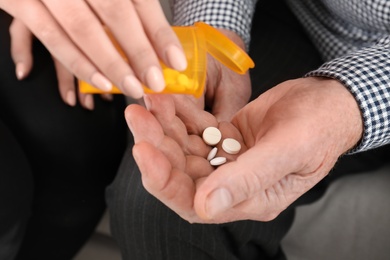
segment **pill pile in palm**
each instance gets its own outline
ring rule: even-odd
[[[216,145],[221,141],[222,137],[222,135],[219,129],[215,127],[207,127],[203,132],[202,137],[205,143],[211,146],[215,146]],[[240,143],[236,140],[232,138],[227,138],[223,140],[222,144],[222,148],[226,153],[231,154],[236,154],[240,152],[241,147]],[[213,147],[209,153],[207,157],[207,159],[213,167],[214,166],[218,166],[223,164],[227,161],[226,157],[216,157],[218,151],[218,147]]]

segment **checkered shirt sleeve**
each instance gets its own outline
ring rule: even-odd
[[[354,153],[378,147],[390,143],[390,35],[378,41],[378,43],[372,46],[364,48],[354,52],[350,52],[346,55],[327,62],[318,69],[307,74],[306,76],[321,76],[333,78],[338,80],[347,87],[354,96],[358,103],[362,113],[364,124],[364,133],[361,142],[352,150],[348,153]]]
[[[390,0],[372,0],[368,1],[354,0],[286,0],[290,7],[307,31],[317,48],[321,53],[326,63],[318,69],[307,74],[306,76],[323,76],[337,79],[349,89],[356,99],[362,112],[364,123],[364,133],[361,141],[350,153],[364,151],[390,143],[390,13]],[[239,34],[248,46],[250,39],[250,28],[255,6],[257,1],[253,0],[174,0],[174,24],[181,25],[190,25],[197,21],[203,21],[213,26],[231,30]]]
[[[352,52],[362,48],[370,46],[386,35],[389,35],[390,25],[390,1],[386,0],[372,0],[368,1],[354,0],[291,0],[287,0],[287,2],[299,21],[301,22],[314,44],[321,53],[324,60],[328,60],[336,58],[349,52]]]
[[[253,15],[257,0],[175,0],[173,7],[173,25],[192,25],[194,22],[201,21],[218,28],[228,29],[238,34],[244,41],[247,47],[249,46],[250,38],[250,32]]]

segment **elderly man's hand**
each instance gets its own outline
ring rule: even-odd
[[[340,83],[334,80],[321,78],[306,78],[285,82],[268,91],[239,111],[230,122],[218,122],[214,116],[196,108],[193,104],[169,95],[150,95],[145,99],[149,111],[138,105],[130,105],[126,111],[126,119],[135,139],[133,154],[142,173],[143,185],[149,192],[186,220],[199,223],[221,223],[247,219],[263,221],[272,220],[294,201],[326,176],[341,155],[354,146],[360,140],[362,132],[362,121],[359,109],[354,98]],[[211,148],[202,141],[201,133],[208,126],[218,127],[222,133],[222,138],[233,137],[241,143],[242,149],[238,155],[227,155],[221,148],[217,154],[229,158],[227,163],[215,169],[205,158]]]
[[[249,75],[249,72],[243,74],[239,74],[230,69],[214,58],[210,55],[208,55],[207,66],[207,76],[205,92],[201,98],[191,98],[187,96],[177,96],[178,99],[183,98],[185,103],[191,99],[200,109],[207,109],[216,117],[217,121],[229,121],[233,118],[234,114],[248,103],[251,95],[251,83]],[[245,45],[242,39],[235,33],[229,30],[218,28],[218,30],[238,46],[244,50],[245,50]]]

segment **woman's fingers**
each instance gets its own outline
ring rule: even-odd
[[[160,54],[162,60],[168,60],[165,56],[166,48],[177,50],[168,52],[172,58],[173,64],[183,69],[187,66],[183,53],[180,48],[173,48],[172,46],[180,47],[179,41],[166,20],[158,1],[137,1],[135,7],[131,1],[123,0],[108,1],[98,0],[86,2],[82,1],[72,2],[64,1],[42,0],[46,6],[73,41],[101,71],[105,75],[126,94],[139,98],[142,94],[142,87],[140,82],[158,93],[164,89],[165,84],[158,57],[156,52]],[[126,60],[120,54],[112,42],[116,40],[126,56]],[[104,29],[103,23],[113,36],[111,40]]]
[[[181,71],[186,69],[187,65],[187,61],[180,43],[179,40],[167,21],[160,4],[158,0],[132,0],[133,3],[137,11],[139,17],[143,25],[150,42],[163,62],[174,69]]]
[[[74,78],[72,74],[59,62],[54,58],[53,59],[54,63],[57,77],[59,91],[60,95],[64,102],[68,104],[70,106],[75,106],[77,102],[77,98],[76,95]]]
[[[10,28],[11,46],[11,55],[15,65],[15,72],[18,79],[20,80],[24,78],[29,74],[31,70],[33,65],[32,46],[32,35],[28,28],[24,25],[22,21],[18,19],[14,19],[11,24]]]
[[[159,58],[166,62],[168,61],[163,54],[168,50],[174,41],[174,46],[180,46],[178,39],[169,25],[161,8],[159,1],[138,1],[133,5],[132,1],[128,1],[118,0],[109,2],[101,0],[102,1],[88,1],[91,6],[104,23],[109,29],[126,56],[128,61],[138,78],[149,88],[159,92],[165,87],[165,84],[159,61]],[[178,51],[173,54],[176,58],[172,60],[176,62],[180,56],[186,62],[183,53]],[[186,67],[182,65],[178,67],[182,70]],[[163,31],[159,35],[158,31]]]
[[[159,60],[176,69],[183,70],[186,66],[186,60],[179,41],[166,19],[159,2],[155,0],[149,1],[132,1],[124,0],[106,1],[100,0],[90,1],[25,0],[22,4],[17,1],[6,1],[0,6],[15,17],[20,19],[28,26],[31,31],[65,67],[77,77],[105,91],[111,90],[113,83],[120,88],[124,94],[139,99],[143,94],[143,84],[155,91],[160,92],[165,86]],[[121,55],[107,33],[106,27],[118,43],[126,57]]]
[[[60,62],[71,72],[78,78],[83,80],[105,91],[111,89],[112,85],[110,81],[98,71],[98,70],[88,59],[72,41],[46,7],[39,1],[30,0],[26,1],[22,4],[18,2],[14,3],[19,4],[18,8],[12,7],[9,13],[15,17],[20,19],[30,30],[46,47],[55,58]]]
[[[109,38],[100,20],[91,9],[87,3],[83,1],[62,1],[44,0],[42,1],[64,31],[70,38],[74,47],[86,55],[91,62],[96,65],[99,71],[106,76],[126,94],[138,98],[142,96],[142,88],[140,83],[135,77],[133,72],[130,67],[121,56]],[[93,85],[100,84],[104,86],[108,91],[112,86],[110,81],[104,82],[104,79],[94,73],[90,73],[88,82],[92,82]],[[71,69],[78,70],[80,65],[84,67],[84,59],[79,60],[75,59]],[[62,44],[65,44],[65,41],[60,40]],[[81,64],[78,63],[80,60]]]

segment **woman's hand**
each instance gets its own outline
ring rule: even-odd
[[[143,1],[139,0],[128,1],[124,0],[106,1],[102,0],[72,1],[46,0],[0,0],[0,8],[22,21],[29,29],[46,47],[57,61],[61,63],[69,72],[78,78],[106,91],[111,89],[113,84],[119,87],[123,93],[134,98],[140,98],[143,94],[141,82],[153,90],[161,91],[165,85],[160,66],[159,59],[172,68],[182,71],[186,66],[186,60],[179,41],[166,19],[158,0]],[[106,33],[103,24],[111,31],[126,55],[128,63],[121,57]]]
[[[141,171],[144,187],[153,195],[182,217],[190,222],[211,223],[221,223],[248,219],[262,221],[272,220],[294,201],[326,176],[341,155],[354,146],[360,140],[362,133],[362,120],[359,109],[355,100],[345,87],[335,80],[319,78],[304,78],[282,83],[268,91],[239,111],[230,122],[218,122],[214,116],[197,108],[190,102],[167,95],[150,95],[145,99],[149,111],[137,105],[130,105],[126,111],[126,119],[135,139],[133,154]],[[233,137],[241,143],[242,149],[238,155],[228,155],[220,148],[217,156],[225,156],[229,159],[227,163],[214,169],[205,158],[211,148],[204,143],[201,137],[202,131],[209,126],[217,126],[222,133],[222,138]]]
[[[20,19],[13,19],[10,27],[11,45],[11,55],[15,64],[15,72],[18,79],[21,80],[28,76],[33,66],[33,60],[32,47],[33,35]],[[70,106],[75,106],[78,100],[83,107],[90,110],[94,110],[94,102],[91,94],[83,94],[76,90],[74,76],[60,63],[54,58],[53,58],[58,81],[59,92],[64,102]],[[101,96],[109,101],[111,99],[110,95]]]

